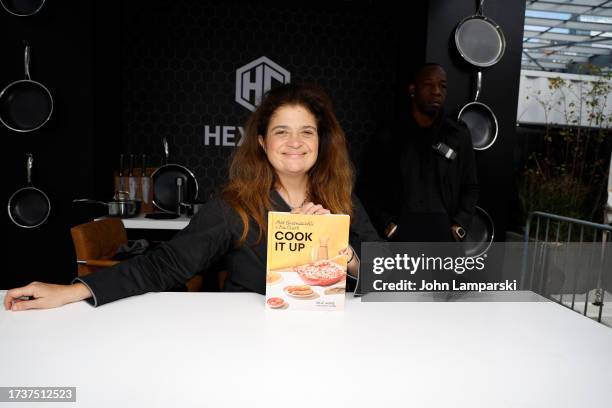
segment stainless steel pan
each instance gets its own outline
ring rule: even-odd
[[[481,92],[482,84],[482,73],[478,70],[476,83],[477,82],[474,100],[463,106],[458,115],[458,120],[464,122],[470,131],[474,150],[485,150],[492,146],[498,135],[498,121],[492,109],[482,102],[478,101]]]
[[[169,158],[169,150],[168,143],[165,137],[162,139],[166,164],[155,170],[151,176],[153,184],[153,204],[163,211],[171,213],[180,213],[180,202],[191,202],[197,199],[199,187],[197,180],[193,172],[184,166],[177,164],[168,164]]]
[[[0,0],[0,2],[6,11],[13,15],[21,17],[30,16],[38,13],[43,6],[46,0]]]
[[[129,193],[124,191],[120,191],[115,194],[115,199],[111,201],[107,202],[89,199],[76,199],[72,201],[75,203],[83,203],[104,205],[107,206],[108,212],[108,216],[115,217],[128,218],[137,216],[140,212],[141,206],[141,201],[137,200],[129,200]]]
[[[25,79],[13,82],[5,87],[0,93],[0,122],[13,131],[22,132],[31,132],[43,126],[50,118],[53,111],[53,99],[49,90],[42,84],[31,79],[29,70],[30,56],[30,48],[26,44],[24,56]]]
[[[463,241],[463,244],[466,256],[471,257],[479,257],[484,255],[489,249],[493,243],[495,232],[493,221],[487,212],[483,208],[476,206],[474,216],[470,227],[467,231],[466,236]]]
[[[34,187],[31,180],[32,176],[33,161],[33,155],[28,153],[27,156],[27,187],[22,188],[15,192],[10,198],[8,204],[8,211],[10,219],[18,226],[24,228],[34,228],[43,224],[48,218],[50,213],[51,207],[50,201],[47,195],[41,190]]]
[[[455,30],[454,37],[456,47],[462,58],[472,65],[479,67],[488,67],[493,65],[500,61],[506,49],[506,42],[505,37],[499,25],[491,19],[484,16],[484,0],[480,0],[478,9],[476,14],[463,19],[457,26]]]

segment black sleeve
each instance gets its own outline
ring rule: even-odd
[[[188,226],[176,234],[172,240],[163,243],[150,252],[85,276],[77,278],[72,282],[82,282],[93,292],[93,298],[86,300],[94,306],[99,306],[119,299],[144,293],[168,290],[187,281],[197,273],[205,269],[213,262],[220,258],[230,249],[232,242],[232,235],[228,220],[230,209],[221,199],[212,199],[192,219]]]
[[[357,256],[361,257],[361,243],[364,242],[383,241],[372,224],[369,217],[357,196],[353,195],[353,214],[349,236],[349,242],[355,251]]]
[[[470,228],[473,215],[474,215],[476,203],[477,203],[479,190],[477,176],[475,156],[469,131],[466,126],[464,130],[461,134],[463,150],[462,155],[463,159],[461,165],[461,184],[459,192],[459,200],[456,215],[455,213],[452,220],[467,230]]]
[[[361,244],[364,242],[378,242],[383,241],[370,221],[370,219],[364,208],[356,195],[353,195],[353,213],[349,235],[349,243],[354,250],[357,257],[360,262],[360,268],[362,267],[361,260]],[[356,283],[354,279],[347,279],[346,284],[347,291],[351,292],[355,290]]]
[[[367,143],[364,153],[356,187],[356,194],[361,198],[374,226],[378,232],[382,236],[389,223],[397,221],[397,213],[398,199],[397,195],[399,191],[396,179],[399,174],[399,170],[396,166],[399,160],[399,149],[393,149],[393,130],[386,129],[381,131]]]

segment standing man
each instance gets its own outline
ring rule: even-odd
[[[366,154],[357,190],[373,222],[380,234],[390,240],[404,242],[444,242],[463,239],[470,226],[478,195],[475,161],[470,134],[466,126],[448,118],[444,113],[443,107],[447,93],[447,74],[440,64],[427,63],[419,69],[409,85],[410,103],[403,115],[372,140]]]

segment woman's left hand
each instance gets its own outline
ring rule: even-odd
[[[347,257],[347,261],[349,259],[352,259],[353,255],[353,249],[349,246],[339,251],[339,255],[344,255]]]
[[[317,215],[321,215],[330,214],[330,211],[319,204],[315,204],[311,202],[308,202],[298,208],[294,209],[290,212],[294,214]]]

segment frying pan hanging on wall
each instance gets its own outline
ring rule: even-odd
[[[501,29],[497,23],[489,18],[485,17],[483,9],[484,0],[480,0],[477,13],[462,20],[455,29],[454,38],[457,50],[463,59],[472,65],[480,68],[492,66],[501,60],[505,51],[506,45],[505,37]]]
[[[49,198],[43,191],[33,186],[31,179],[32,178],[33,158],[33,154],[27,154],[27,186],[16,191],[10,198],[8,204],[8,213],[11,220],[18,226],[24,228],[34,228],[39,226],[46,221],[50,213],[51,207]]]
[[[28,132],[33,131],[43,126],[50,118],[53,111],[53,99],[51,93],[45,86],[38,82],[31,79],[29,70],[30,58],[30,47],[26,44],[24,54],[24,59],[25,79],[13,82],[5,87],[0,93],[0,122],[13,131],[22,132]]]
[[[46,0],[0,0],[0,2],[6,11],[13,15],[21,17],[30,16],[38,13],[43,6]]]
[[[498,121],[493,111],[485,104],[478,101],[482,87],[482,73],[478,70],[476,82],[476,90],[474,100],[468,103],[462,107],[458,115],[458,120],[464,122],[470,131],[474,150],[485,150],[492,146],[496,139],[498,134]]]
[[[479,257],[484,255],[489,249],[493,243],[495,232],[494,224],[490,216],[483,208],[476,206],[475,211],[470,228],[467,231],[463,244],[466,256],[471,257]]]
[[[181,202],[192,202],[197,199],[199,186],[198,185],[197,179],[192,171],[186,167],[178,164],[169,164],[169,147],[166,139],[164,136],[163,144],[165,160],[165,164],[154,171],[151,176],[153,185],[153,204],[161,210],[170,213],[179,213],[179,206]],[[178,182],[180,178],[180,188]]]

